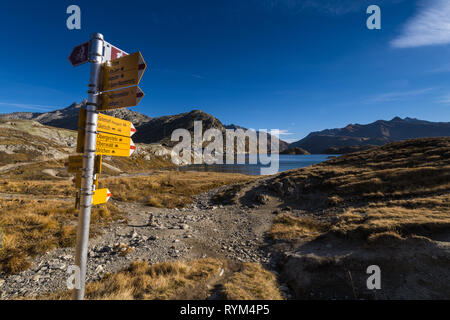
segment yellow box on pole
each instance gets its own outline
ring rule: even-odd
[[[83,164],[83,155],[69,155],[68,161],[67,165],[69,174],[70,173],[77,173],[81,172]],[[98,174],[101,173],[101,168],[102,160],[101,155],[96,155],[95,159],[94,168],[94,174]]]
[[[134,125],[129,121],[124,120],[103,114],[98,114],[98,121],[97,130],[105,133],[109,133],[128,137],[132,136],[136,131]]]
[[[117,90],[105,92],[101,94],[101,104],[98,108],[98,111],[103,111],[107,110],[134,106],[138,105],[144,94],[141,89],[137,86]]]
[[[138,85],[146,68],[146,64],[140,52],[137,52],[132,54],[116,59],[109,61],[104,64],[104,70],[103,87],[103,91],[107,91],[132,86]]]
[[[104,188],[100,189],[94,190],[94,193],[92,197],[92,205],[95,205],[105,203],[108,201],[112,194],[111,193],[107,188]]]
[[[124,156],[128,157],[134,152],[136,148],[133,142],[130,137],[120,136],[112,134],[105,133],[99,132],[96,139],[96,154],[110,156]]]

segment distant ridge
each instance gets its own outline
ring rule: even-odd
[[[49,112],[42,113],[28,112],[17,112],[6,114],[0,114],[0,119],[12,119],[33,120],[45,125],[74,130],[77,129],[79,110],[81,106],[85,104],[85,100],[81,103],[73,103],[68,107]],[[137,127],[150,120],[151,118],[141,113],[129,110],[129,109],[124,108],[122,109],[114,109],[103,113],[113,116],[130,121]]]
[[[379,146],[387,143],[392,142],[416,138],[439,137],[446,137],[450,136],[450,122],[433,122],[407,117],[403,119],[399,117],[395,117],[388,121],[382,119],[366,125],[356,124],[350,124],[343,128],[329,129],[311,133],[304,138],[289,145],[289,148],[300,147],[312,153],[327,153],[331,150],[342,151],[360,150],[364,146]]]
[[[186,129],[193,134],[195,121],[202,121],[203,131],[211,128],[215,128],[225,133],[225,129],[236,129],[240,128],[245,130],[247,129],[236,125],[226,126],[218,119],[207,113],[200,110],[194,110],[184,113],[153,118],[138,112],[129,110],[128,108],[121,108],[108,111],[103,113],[132,122],[138,131],[133,137],[134,142],[147,143],[160,143],[166,146],[173,146],[179,142],[171,141],[171,136],[173,131],[180,128]],[[33,120],[45,125],[74,130],[78,129],[77,128],[79,109],[85,102],[79,103],[74,103],[68,107],[54,111],[42,113],[30,112],[17,112],[6,114],[0,114],[0,119]],[[270,150],[270,142],[272,138],[279,140],[279,146],[281,151],[287,148],[288,143],[268,134],[268,150]]]

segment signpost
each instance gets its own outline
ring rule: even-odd
[[[93,205],[105,203],[108,201],[111,196],[111,192],[106,188],[102,188],[104,189],[98,189],[94,191],[92,202]]]
[[[69,57],[69,60],[73,66],[77,66],[85,63],[89,60],[88,56],[89,52],[89,42],[85,42],[73,48],[73,49]]]
[[[116,59],[106,63],[104,67],[103,90],[105,91],[127,87],[131,86],[138,85],[144,72],[146,68],[146,65],[140,52],[137,52],[132,54]]]
[[[110,116],[102,114],[98,114],[98,124],[97,129],[102,132],[107,133],[130,137],[136,132],[134,125],[129,121],[124,120],[120,119]]]
[[[78,126],[77,153],[83,154],[70,156],[68,163],[68,171],[76,174],[75,183],[78,190],[76,203],[79,204],[79,211],[75,260],[75,264],[79,269],[79,286],[74,290],[73,299],[84,300],[88,245],[91,205],[106,203],[111,196],[111,192],[106,188],[98,189],[98,177],[101,172],[102,155],[117,156],[130,156],[136,148],[133,142],[130,138],[136,130],[131,122],[97,113],[101,110],[106,110],[137,105],[143,96],[143,92],[137,86],[146,67],[145,63],[140,52],[129,55],[122,50],[104,41],[102,34],[94,33],[89,41],[74,47],[68,59],[74,67],[87,62],[91,62],[88,96],[86,108],[80,108]],[[103,85],[101,75],[103,67]],[[122,89],[117,91],[109,90]]]
[[[70,155],[68,159],[67,165],[68,169],[68,173],[77,173],[81,172],[83,164],[83,155]],[[102,160],[101,156],[97,155],[95,158],[94,169],[94,174],[100,174],[101,172],[101,164]]]
[[[110,91],[102,93],[101,98],[102,104],[99,106],[98,111],[101,111],[113,109],[126,107],[130,107],[138,105],[144,94],[141,89],[137,86],[132,86],[134,87],[130,87],[123,89],[114,91]]]
[[[122,57],[127,55],[129,54],[124,51],[105,41],[104,42],[104,60],[107,61],[114,60]]]
[[[105,133],[99,132],[97,136],[96,151],[97,154],[109,156],[120,156],[129,157],[134,152],[136,148],[133,142],[130,137],[121,136]]]

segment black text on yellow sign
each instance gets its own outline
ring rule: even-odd
[[[83,155],[70,155],[68,159],[67,168],[68,166],[68,172],[71,173],[77,173],[81,172],[83,165]],[[97,155],[95,156],[94,169],[94,174],[99,174],[101,173],[101,169],[102,159],[101,155]]]
[[[110,133],[129,137],[133,135],[136,131],[134,125],[129,121],[124,120],[120,119],[110,116],[102,114],[98,114],[98,119],[97,130],[101,132]]]
[[[127,157],[131,155],[136,149],[134,144],[130,137],[120,136],[112,134],[105,133],[99,132],[96,139],[96,154],[110,156],[122,156]]]
[[[137,86],[117,90],[105,92],[101,94],[101,105],[98,107],[98,111],[110,110],[119,108],[130,107],[138,105],[141,99],[143,98],[144,94],[141,89]]]
[[[146,68],[146,64],[140,52],[138,52],[113,60],[109,61],[104,64],[103,91],[106,91],[118,89],[126,87],[138,85]]]

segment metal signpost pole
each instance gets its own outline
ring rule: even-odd
[[[79,284],[79,288],[75,288],[73,295],[73,299],[84,300],[88,246],[90,218],[92,203],[94,172],[94,167],[96,143],[97,123],[98,118],[97,109],[98,96],[100,88],[101,65],[103,61],[103,35],[97,32],[91,36],[89,55],[90,67],[90,76],[87,105],[86,108],[87,112],[85,128],[85,138],[81,190],[80,189],[81,196],[78,223],[76,248],[75,265],[79,267],[80,275]]]

